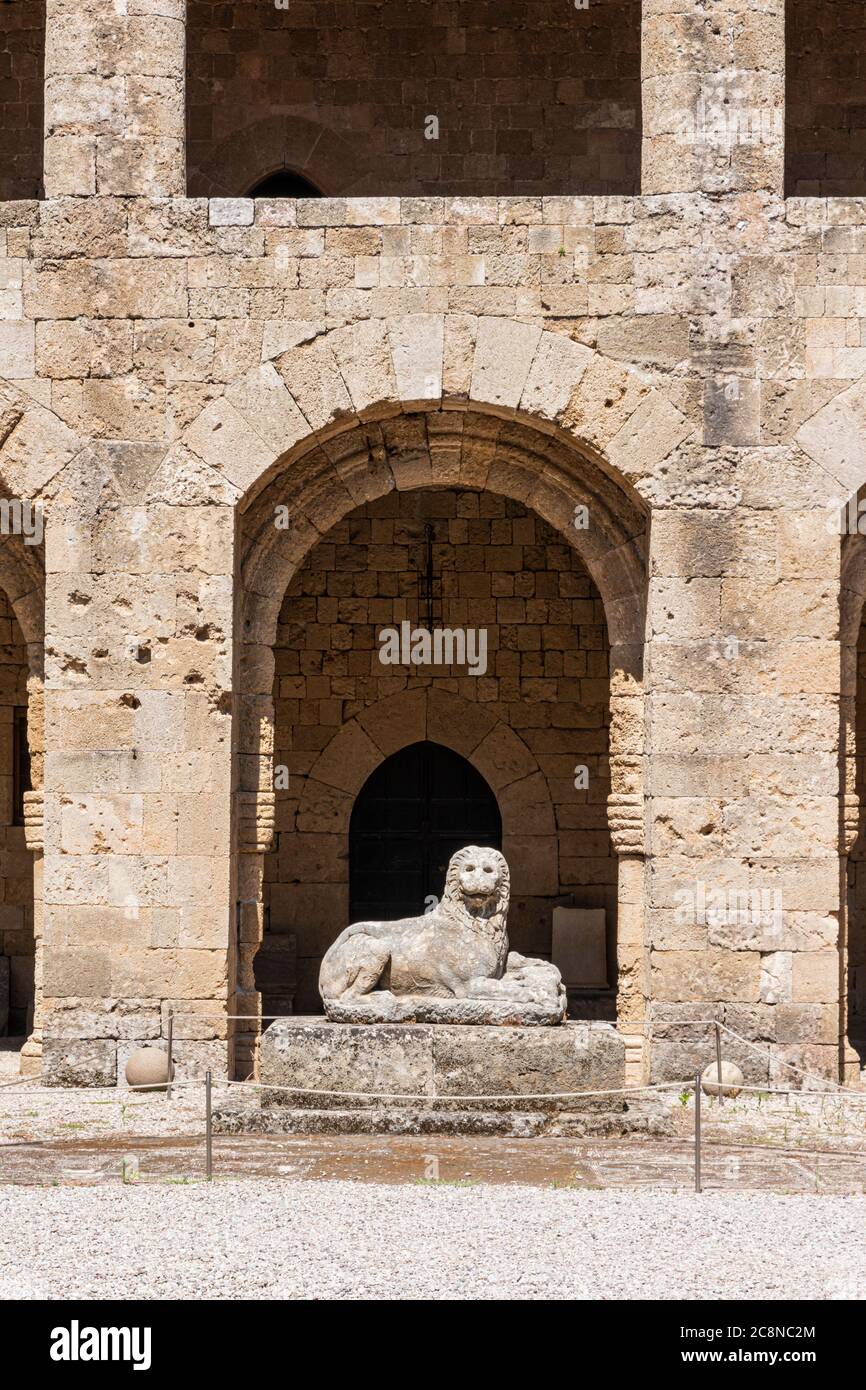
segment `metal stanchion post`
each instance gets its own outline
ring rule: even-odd
[[[721,1037],[720,1026],[716,1022],[715,1027],[716,1055],[718,1084],[719,1088],[718,1095],[718,1101],[721,1108],[724,1103],[722,1084],[722,1066],[721,1043]]]
[[[205,1080],[206,1098],[206,1177],[208,1181],[212,1180],[213,1161],[212,1144],[212,1072],[207,1071]]]
[[[698,1070],[695,1080],[695,1157],[694,1161],[695,1175],[695,1193],[700,1194],[702,1190],[701,1183],[701,1074]]]
[[[167,1075],[166,1098],[169,1101],[172,1097],[173,1051],[173,1011],[169,1009],[167,1020]]]

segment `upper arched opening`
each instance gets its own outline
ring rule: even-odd
[[[513,5],[465,0],[345,0],[339,7],[243,0],[189,0],[187,45],[188,189],[191,195],[240,196],[269,168],[289,167],[302,171],[326,196],[626,194],[639,191],[641,123],[640,78],[640,0],[596,0],[580,7],[569,0],[525,0]]]
[[[282,169],[268,175],[255,183],[247,192],[245,196],[252,198],[300,198],[305,199],[322,197],[322,190],[302,174],[288,169]]]

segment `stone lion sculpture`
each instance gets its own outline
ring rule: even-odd
[[[349,1022],[383,1021],[560,1023],[566,1015],[565,992],[558,969],[545,961],[526,958],[508,950],[507,925],[511,877],[503,855],[492,849],[469,845],[451,856],[442,900],[433,910],[421,916],[388,922],[358,922],[347,927],[326,952],[320,969],[319,988],[329,1018]]]

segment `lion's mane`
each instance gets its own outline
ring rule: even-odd
[[[505,935],[510,898],[510,871],[504,856],[496,850],[468,846],[453,855],[448,866],[441,907],[447,915],[499,943]],[[499,872],[498,893],[494,909],[490,915],[476,916],[469,912],[460,887],[460,870],[480,854],[494,856]]]

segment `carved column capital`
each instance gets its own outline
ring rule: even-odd
[[[44,793],[42,789],[23,792],[25,842],[28,849],[33,852],[42,852],[44,848]]]
[[[617,855],[642,856],[646,853],[645,839],[644,798],[642,793],[631,792],[627,793],[612,793],[608,798],[608,820],[612,842]]]
[[[860,822],[860,799],[856,792],[848,790],[844,793],[842,810],[844,845],[845,853],[850,855],[857,839]]]
[[[273,847],[275,832],[275,795],[273,791],[260,790],[256,791],[247,791],[241,790],[237,794],[238,828],[238,846],[241,853],[266,853]]]

